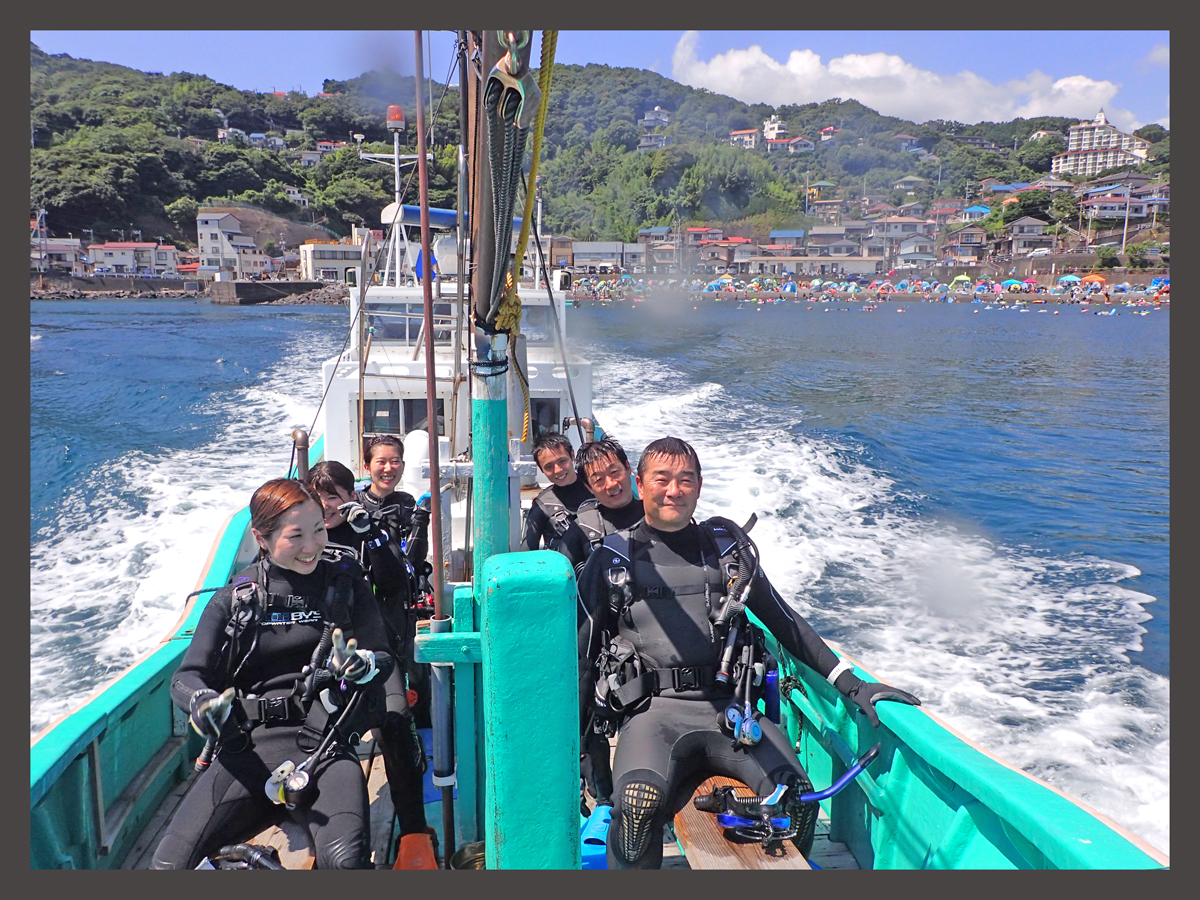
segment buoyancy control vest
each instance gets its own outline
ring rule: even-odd
[[[232,685],[258,645],[258,632],[262,627],[322,624],[321,635],[304,673],[283,673],[237,693],[236,713],[241,729],[248,732],[258,725],[302,725],[298,743],[315,748],[337,708],[328,689],[335,685],[325,666],[332,648],[332,630],[340,627],[348,640],[353,637],[354,575],[362,572],[353,555],[327,549],[321,569],[325,579],[320,596],[269,593],[268,560],[261,559],[233,579],[230,616],[223,650],[228,681]],[[355,715],[355,731],[361,735],[364,715]],[[264,696],[269,692],[291,687],[287,695]]]
[[[602,636],[595,696],[597,711],[601,718],[621,718],[666,689],[683,696],[696,698],[728,695],[728,689],[718,685],[715,678],[726,631],[713,623],[738,572],[734,538],[724,526],[707,521],[698,524],[708,546],[700,548],[704,565],[658,565],[645,559],[634,528],[604,536],[594,553],[603,554],[605,583],[609,594],[610,629]],[[653,602],[674,599],[674,605]]]
[[[547,488],[536,496],[533,503],[539,505],[549,521],[554,532],[553,543],[559,541],[566,532],[575,516],[551,488]]]

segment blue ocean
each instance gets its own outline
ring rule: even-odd
[[[919,695],[926,709],[971,739],[1104,813],[1169,853],[1169,309],[1118,308],[1115,317],[1074,305],[996,309],[946,303],[793,303],[740,307],[679,300],[568,310],[572,349],[595,363],[596,417],[631,453],[665,433],[683,437],[698,447],[704,478],[698,515],[759,516],[753,535],[774,585],[821,633],[881,678]],[[263,481],[287,471],[292,427],[312,425],[321,395],[319,363],[340,349],[349,323],[345,307],[225,307],[189,300],[32,301],[31,307],[31,731],[45,727],[146,652],[176,622],[220,524]]]

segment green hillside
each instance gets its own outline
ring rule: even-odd
[[[829,181],[848,198],[871,194],[901,200],[891,185],[907,174],[928,179],[916,192],[917,199],[962,196],[970,183],[991,175],[1006,181],[1032,181],[1049,170],[1051,156],[1065,148],[1057,137],[1026,141],[1036,129],[1065,131],[1076,119],[1045,116],[1002,123],[912,122],[882,115],[852,99],[772,108],[685,86],[650,71],[594,65],[556,65],[541,168],[544,228],[580,239],[633,240],[637,229],[658,224],[705,222],[747,226],[754,231],[811,225],[803,215],[805,179]],[[387,104],[401,103],[409,119],[407,151],[415,150],[414,79],[376,70],[346,81],[325,80],[325,96],[260,94],[217,83],[204,75],[147,73],[112,64],[47,54],[31,43],[31,209],[46,207],[54,235],[91,231],[100,240],[130,228],[192,244],[196,200],[240,201],[345,234],[353,223],[374,225],[393,194],[391,167],[359,159],[353,146],[327,155],[309,169],[280,152],[217,143],[216,132],[222,125],[284,138],[293,150],[315,148],[318,140],[347,141],[358,132],[380,152],[392,147],[384,124]],[[435,83],[430,101],[435,108],[431,200],[434,206],[454,207],[458,93]],[[803,135],[816,142],[815,152],[794,155],[729,147],[728,131],[758,126],[773,113],[784,119],[792,136]],[[640,118],[657,105],[670,113],[671,146],[639,154]],[[1144,170],[1169,172],[1169,133],[1157,125],[1139,130],[1155,144]],[[1006,149],[1001,154],[973,149],[952,139],[963,134],[983,137]],[[897,134],[911,135],[937,162],[900,149]],[[299,187],[312,203],[302,211],[284,196],[284,185]],[[821,143],[817,134],[826,127],[839,129],[834,140]],[[405,202],[416,202],[415,181],[405,193]]]

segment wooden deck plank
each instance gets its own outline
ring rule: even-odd
[[[718,825],[715,816],[695,809],[690,801],[675,817],[674,824],[676,834],[692,869],[810,869],[809,865],[790,840],[775,845],[768,851],[759,843],[738,844],[725,839],[723,828]],[[713,776],[700,785],[695,794],[708,794],[717,786],[732,785],[742,787],[749,793],[753,792],[740,782],[721,776]]]

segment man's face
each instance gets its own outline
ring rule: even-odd
[[[656,529],[669,532],[679,531],[689,524],[696,508],[701,486],[701,479],[693,463],[685,457],[653,455],[644,467],[645,475],[637,478],[638,491],[642,499],[647,524]]]
[[[601,505],[614,509],[624,507],[633,499],[633,491],[630,467],[609,454],[585,466],[585,471],[588,486]]]
[[[536,457],[537,464],[554,486],[566,486],[575,482],[578,477],[573,465],[573,456],[562,447],[557,447],[540,450]]]

